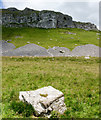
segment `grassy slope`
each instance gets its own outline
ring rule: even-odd
[[[18,117],[23,117],[23,115],[18,113],[15,109],[17,108],[11,107],[12,102],[15,101],[19,102],[18,98],[19,96],[19,91],[23,91],[34,90],[45,86],[49,86],[50,85],[63,92],[65,97],[65,102],[67,107],[67,111],[65,113],[62,117],[66,117],[70,118],[74,117],[75,118],[98,118],[99,116],[99,62],[98,58],[92,58],[88,60],[86,60],[83,58],[67,58],[63,57],[57,58],[33,58],[35,57],[29,58],[25,57],[23,58],[19,58],[19,57],[15,58],[7,57],[3,57],[2,61],[3,61],[2,77],[3,77],[2,81],[3,99],[3,117],[5,118]],[[21,107],[18,109],[22,109]]]
[[[39,45],[44,47],[47,48],[56,46],[65,47],[66,47],[72,50],[76,46],[87,44],[93,44],[98,46],[99,44],[99,40],[97,39],[99,36],[95,34],[98,32],[91,31],[87,31],[80,29],[68,29],[70,28],[66,29],[46,29],[30,28],[4,28],[3,26],[3,30],[2,34],[3,33],[2,37],[4,37],[1,39],[6,40],[12,40],[11,43],[12,43],[17,47],[19,47],[27,44],[28,40],[31,44],[32,43],[38,44],[39,41],[40,43]],[[76,33],[76,35],[72,35],[67,33],[69,32]],[[21,38],[16,38],[16,36],[21,36]]]
[[[99,69],[98,58],[92,58],[89,60],[84,60],[81,56],[81,58],[42,58],[17,58],[3,57],[3,66],[2,70],[3,76],[2,75],[3,99],[3,117],[7,118],[14,117],[23,117],[23,115],[22,114],[18,114],[11,106],[13,101],[18,101],[19,103],[18,97],[19,91],[28,90],[33,90],[46,86],[50,85],[58,89],[64,93],[65,97],[65,102],[67,107],[67,111],[63,117],[86,118],[94,118],[98,117],[99,113],[98,111],[99,107]],[[95,34],[98,32],[91,31],[87,31],[79,29],[48,29],[28,28],[3,28],[3,40],[12,40],[11,43],[12,43],[17,47],[19,47],[27,44],[27,42],[38,44],[38,42],[40,42],[40,46],[47,48],[51,47],[56,46],[66,47],[72,50],[75,46],[87,44],[94,44],[98,46],[99,44],[98,35]],[[76,35],[70,35],[66,33],[71,32],[76,33]],[[16,36],[23,36],[20,38],[16,38]],[[18,107],[19,105],[15,103]],[[70,38],[73,37],[74,39]]]

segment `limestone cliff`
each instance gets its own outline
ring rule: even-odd
[[[8,27],[30,27],[47,28],[79,28],[87,30],[97,30],[97,29],[96,25],[89,23],[85,23],[77,22],[73,21],[71,16],[65,15],[59,12],[49,11],[48,10],[38,11],[32,9],[26,8],[23,10],[19,10],[15,8],[9,8],[7,9],[2,9],[2,17],[0,17],[1,20],[0,21],[2,21],[2,25]]]

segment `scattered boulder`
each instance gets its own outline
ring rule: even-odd
[[[88,56],[83,57],[86,59],[90,59],[90,57]]]
[[[96,33],[96,35],[99,35],[97,36],[101,35],[100,33]]]
[[[27,43],[28,44],[30,44],[29,40]]]
[[[15,36],[15,38],[23,38],[23,36]]]
[[[65,51],[64,50],[60,50],[60,53],[65,53]]]
[[[66,106],[64,102],[64,94],[58,90],[52,87],[53,86],[49,86],[47,87],[43,87],[43,88],[32,91],[21,91],[19,94],[19,99],[24,102],[26,102],[32,105],[35,111],[35,115],[38,116],[45,116],[49,117],[51,116],[51,112],[54,111],[56,111],[60,113],[61,114],[63,114],[65,112],[66,108]]]
[[[71,39],[74,39],[74,37],[71,37]]]
[[[76,35],[76,33],[68,32],[68,34],[75,35]]]
[[[11,40],[5,40],[8,42],[13,41]]]
[[[70,55],[70,50],[68,48],[62,47],[52,47],[54,48],[50,48],[49,47],[48,52],[54,56],[66,56]]]

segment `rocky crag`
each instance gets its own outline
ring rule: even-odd
[[[7,8],[9,9],[4,9],[0,10],[2,11],[2,17],[0,17],[0,24],[1,22],[3,26],[10,27],[30,27],[47,28],[78,28],[88,30],[98,30],[96,26],[96,25],[89,23],[85,23],[73,21],[72,17],[67,15],[65,15],[59,12],[49,11],[48,10],[38,11],[32,9],[26,8],[23,10],[19,10],[15,8]]]

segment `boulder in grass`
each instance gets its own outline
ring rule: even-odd
[[[24,102],[26,102],[32,105],[35,111],[35,115],[38,116],[47,116],[47,117],[51,116],[51,112],[54,111],[56,111],[60,113],[61,114],[63,114],[65,112],[66,108],[66,106],[64,102],[64,94],[58,90],[50,86],[46,87],[43,87],[43,88],[32,91],[21,91],[19,94],[19,99]]]
[[[63,56],[67,56],[71,54],[69,53],[71,53],[69,49],[64,47],[52,47],[54,48],[50,48],[49,47],[48,52],[54,56],[54,57]]]

